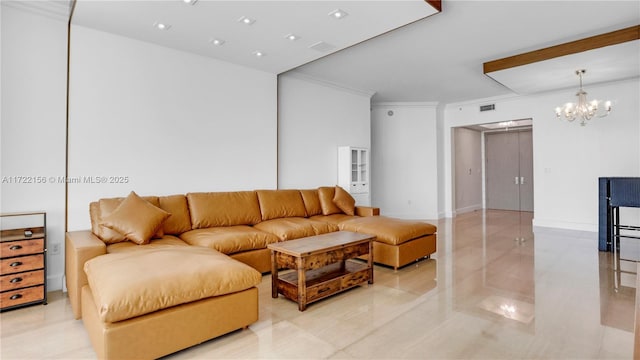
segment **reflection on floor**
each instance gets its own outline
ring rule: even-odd
[[[635,289],[622,279],[636,274],[621,275],[621,264],[609,253],[598,253],[596,234],[561,230],[537,229],[534,237],[531,226],[532,213],[496,211],[478,211],[438,222],[438,255],[433,259],[420,261],[397,271],[379,266],[375,267],[375,284],[357,288],[311,305],[303,312],[299,312],[295,303],[283,298],[272,299],[270,295],[270,276],[265,276],[260,287],[260,320],[247,330],[235,332],[172,355],[170,359],[234,358],[334,358],[349,359],[430,358],[449,359],[472,358],[510,359],[515,358],[632,358]],[[73,320],[68,301],[61,292],[51,294],[49,306],[36,306],[1,314],[1,358],[95,358],[81,321]]]

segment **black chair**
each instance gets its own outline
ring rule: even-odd
[[[612,241],[614,255],[618,253],[621,238],[640,239],[640,226],[632,225],[626,225],[620,224],[620,207],[640,207],[640,178],[610,178],[610,195],[609,200],[610,214],[611,218],[610,237]],[[625,230],[624,234],[620,233]]]

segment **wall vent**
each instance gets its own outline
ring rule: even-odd
[[[492,111],[495,110],[495,104],[490,104],[486,105],[481,105],[480,108],[480,112],[488,111]]]
[[[322,52],[328,52],[333,50],[336,49],[336,46],[322,41],[320,41],[308,47],[311,49]]]

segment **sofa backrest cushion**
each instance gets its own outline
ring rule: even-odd
[[[303,199],[304,204],[306,211],[307,216],[309,217],[317,215],[322,215],[322,208],[320,202],[318,191],[317,189],[311,189],[307,190],[300,190],[300,193]]]
[[[100,210],[99,203],[100,202],[96,201],[90,203],[89,211],[90,215],[91,225],[91,229],[92,233],[101,239],[102,239],[101,233],[100,218]]]
[[[299,190],[259,190],[256,191],[258,198],[263,221],[280,218],[293,217],[306,217],[306,209],[301,195]]]
[[[127,238],[122,234],[105,226],[101,225],[102,219],[108,216],[120,205],[124,198],[121,197],[117,198],[108,198],[100,199],[97,203],[97,205],[90,205],[90,212],[92,227],[92,232],[107,244],[109,244],[127,241]],[[159,200],[157,196],[146,196],[141,198],[159,208]],[[161,227],[153,237],[156,238],[161,238],[164,234]]]
[[[161,209],[171,214],[169,218],[164,221],[163,228],[165,234],[178,235],[191,230],[191,222],[189,209],[186,196],[181,194],[178,195],[164,196],[159,197],[159,204]]]
[[[319,197],[323,215],[330,215],[335,214],[342,213],[342,210],[338,207],[336,205],[333,201],[335,194],[335,187],[319,187],[318,190]]]
[[[195,193],[188,193],[187,197],[191,219],[192,229],[196,229],[223,226],[246,225],[253,225],[261,222],[261,214],[258,199],[255,191],[237,191],[235,192],[217,192]]]

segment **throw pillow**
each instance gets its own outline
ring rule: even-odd
[[[102,219],[102,225],[119,232],[128,239],[138,244],[147,244],[152,237],[158,230],[162,224],[170,215],[170,214],[139,197],[133,190],[112,213]]]
[[[102,219],[108,216],[124,201],[125,197],[118,197],[116,198],[103,198],[98,201],[98,206],[96,209],[97,219],[98,237],[102,239],[106,244],[110,244],[129,241],[123,234],[122,234],[117,231],[102,225]],[[160,207],[158,196],[143,196],[142,199],[157,207]],[[161,238],[164,236],[163,227],[160,227],[156,234],[151,238]],[[166,211],[171,213],[169,210],[164,210]],[[94,220],[92,217],[92,223]]]
[[[342,213],[342,210],[336,206],[336,205],[333,201],[335,194],[335,187],[319,187],[318,192],[320,203],[322,210],[322,215],[329,215]]]
[[[333,201],[339,209],[346,214],[353,216],[355,213],[355,200],[349,193],[339,186],[335,186],[335,193]]]

